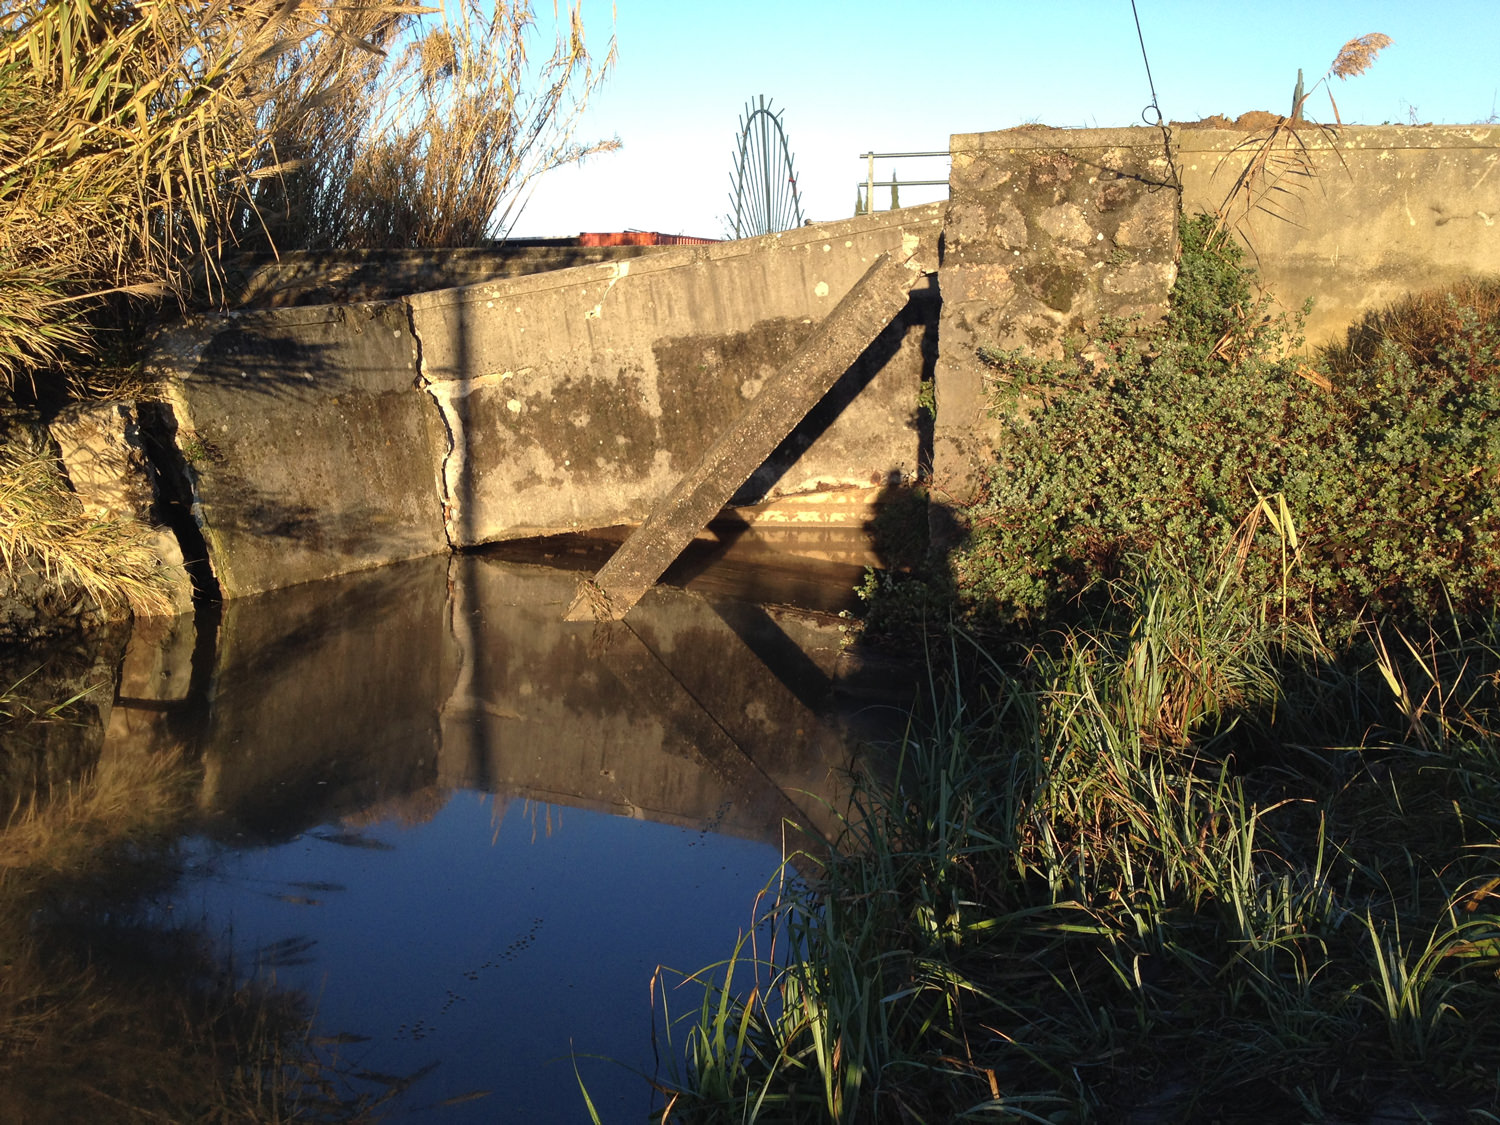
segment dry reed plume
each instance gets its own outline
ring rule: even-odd
[[[1320,85],[1326,87],[1337,125],[1343,124],[1328,81],[1334,75],[1344,81],[1368,71],[1379,52],[1394,41],[1383,33],[1371,33],[1346,41],[1323,78],[1303,93],[1300,70],[1291,116],[1279,119],[1264,136],[1253,137],[1236,146],[1225,158],[1242,155],[1246,162],[1216,213],[1218,221],[1216,235],[1234,226],[1240,229],[1254,211],[1282,221],[1295,221],[1288,205],[1318,176],[1310,150],[1298,131],[1309,124],[1301,115],[1304,105]],[[1315,123],[1342,166],[1343,162],[1333,127]]]

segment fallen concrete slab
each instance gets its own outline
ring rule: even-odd
[[[766,384],[731,424],[594,577],[583,584],[566,617],[569,621],[622,619],[712,517],[867,348],[905,304],[916,275],[908,259],[882,254],[796,353]]]

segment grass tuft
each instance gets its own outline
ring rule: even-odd
[[[31,568],[68,591],[80,591],[108,611],[126,606],[139,615],[171,613],[168,572],[148,542],[144,527],[134,520],[89,518],[65,482],[60,466],[50,453],[38,445],[13,441],[0,447],[0,565],[14,574]]]

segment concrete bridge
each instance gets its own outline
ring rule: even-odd
[[[499,540],[653,522],[659,554],[727,504],[754,527],[854,511],[880,491],[924,479],[939,503],[965,499],[994,437],[974,348],[982,344],[1052,353],[1103,315],[1159,317],[1174,277],[1178,210],[1218,207],[1248,154],[1243,133],[1175,130],[1169,152],[1158,129],[1026,130],[954,136],[951,202],[810,226],[761,239],[644,251],[520,275],[470,252],[424,265],[413,292],[384,292],[370,279],[322,291],[346,302],[191,317],[162,342],[153,364],[169,385],[168,404],[141,414],[183,531],[227,598]],[[1311,340],[1332,338],[1365,309],[1468,272],[1500,270],[1500,241],[1487,236],[1500,207],[1495,127],[1344,129],[1335,148],[1323,135],[1304,138],[1320,180],[1297,200],[1297,226],[1249,214],[1241,228],[1256,249],[1262,281],[1289,308],[1317,296]],[[877,260],[895,261],[863,295],[851,295]],[[62,440],[73,465],[100,442]],[[660,526],[673,511],[680,517],[665,540]],[[936,419],[918,409],[919,399],[936,402]]]

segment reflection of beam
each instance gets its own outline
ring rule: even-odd
[[[442,710],[439,782],[676,824],[711,824],[730,834],[779,843],[786,818],[827,832],[844,759],[843,745],[700,597],[667,588],[655,590],[626,625],[565,624],[560,614],[573,592],[576,575],[473,558],[453,596],[458,607],[451,620],[475,627],[471,639],[447,649],[460,662],[447,678],[456,688]],[[806,669],[833,665],[838,638],[833,630],[808,628],[809,647],[794,675],[810,682]],[[482,661],[483,676],[469,674]]]
[[[657,655],[632,631],[623,627],[613,634],[599,660],[637,700],[642,701],[700,762],[722,782],[724,790],[740,801],[748,797],[753,807],[767,802],[773,807],[764,810],[779,819],[803,823],[806,819],[802,811],[772,779],[745,753],[715,715],[689,692]],[[765,824],[774,823],[771,815],[756,818]]]
[[[913,276],[906,264],[883,253],[812,335],[748,405],[694,467],[688,471],[588,585],[583,586],[568,612],[567,620],[620,619],[656,581],[689,542],[729,500],[732,495],[830,389],[905,304]]]
[[[746,607],[759,613],[738,618],[741,625],[752,624],[781,638],[768,653],[751,631],[736,628],[732,612],[697,598],[673,598],[671,606],[631,619],[627,633],[653,661],[648,665],[634,647],[618,645],[611,649],[610,670],[631,689],[669,705],[673,721],[716,771],[723,771],[748,791],[754,783],[780,794],[792,811],[783,818],[826,833],[837,828],[833,815],[838,786],[829,782],[846,764],[843,744],[813,711],[831,686],[827,675],[757,607]],[[707,650],[720,654],[716,661],[701,659]],[[776,668],[765,659],[773,654]]]

